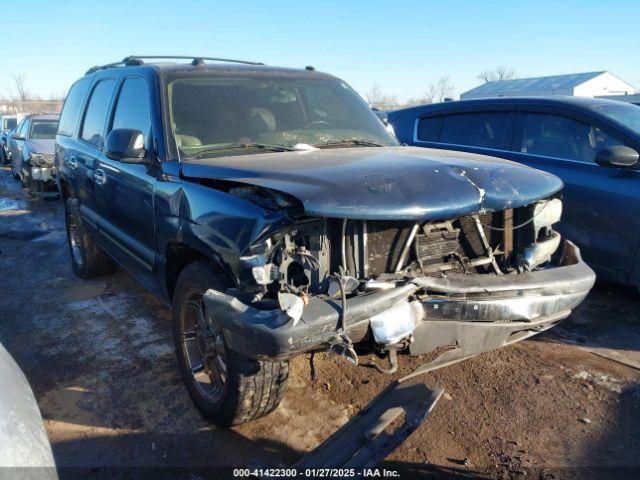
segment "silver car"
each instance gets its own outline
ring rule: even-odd
[[[56,176],[56,171],[54,163],[55,139],[58,126],[59,115],[47,115],[33,114],[25,117],[10,137],[9,144],[11,155],[11,169],[15,178],[21,180],[24,187],[29,189],[30,193],[44,196],[57,195]]]
[[[17,126],[24,116],[24,114],[9,114],[0,116],[0,164],[7,164],[10,158],[8,144],[8,136]]]

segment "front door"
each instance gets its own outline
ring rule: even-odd
[[[619,135],[603,126],[596,126],[583,119],[574,118],[557,113],[530,111],[519,112],[511,159],[554,174],[561,178],[565,184],[563,220],[560,227],[561,232],[580,246],[585,259],[612,280],[628,282],[640,240],[640,171],[601,166],[595,163],[596,154],[603,147],[624,144]]]
[[[131,164],[109,158],[103,153],[96,169],[96,195],[101,223],[101,235],[104,241],[110,244],[109,249],[119,262],[149,288],[156,290],[155,279],[153,274],[155,262],[155,247],[153,205],[155,181],[153,164]],[[147,159],[153,160],[153,143],[150,112],[150,95],[147,81],[141,77],[125,77],[121,83],[108,131],[123,128],[139,130],[144,134]]]

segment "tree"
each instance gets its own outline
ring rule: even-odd
[[[453,92],[454,88],[449,76],[442,76],[430,83],[425,94],[425,103],[434,103],[443,102],[446,98],[451,96]]]
[[[27,101],[28,93],[26,89],[26,82],[24,74],[11,74],[14,81],[17,93],[17,98],[15,98],[21,102]]]
[[[381,110],[385,110],[394,108],[398,103],[397,98],[394,96],[388,95],[383,92],[379,84],[375,83],[366,95],[366,99],[370,106]]]
[[[477,79],[481,80],[487,83],[499,81],[509,80],[517,78],[517,75],[514,69],[508,67],[502,66],[498,66],[491,70],[485,70],[478,74]]]

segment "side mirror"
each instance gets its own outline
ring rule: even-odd
[[[144,138],[143,134],[139,130],[129,129],[115,129],[108,134],[105,142],[106,156],[112,159],[121,161],[124,163],[148,163],[148,159],[145,158]]]
[[[595,160],[598,165],[605,167],[632,168],[636,166],[640,158],[640,154],[635,150],[629,147],[621,145],[617,145],[615,146],[605,147],[598,151]]]

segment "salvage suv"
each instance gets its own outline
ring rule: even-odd
[[[281,400],[288,374],[288,359],[304,352],[331,351],[357,365],[361,355],[374,352],[389,365],[375,364],[380,372],[394,372],[398,353],[417,355],[440,349],[442,353],[419,370],[425,372],[526,338],[549,328],[568,316],[593,287],[595,275],[582,261],[578,249],[552,229],[562,215],[561,182],[557,177],[522,165],[482,155],[401,146],[361,98],[344,81],[312,69],[275,68],[251,62],[203,58],[153,63],[155,57],[127,57],[121,62],[93,68],[71,88],[61,115],[56,147],[59,188],[65,202],[67,235],[73,271],[82,279],[109,274],[116,262],[172,305],[174,337],[180,370],[191,398],[203,416],[225,427],[255,419],[273,410]]]

